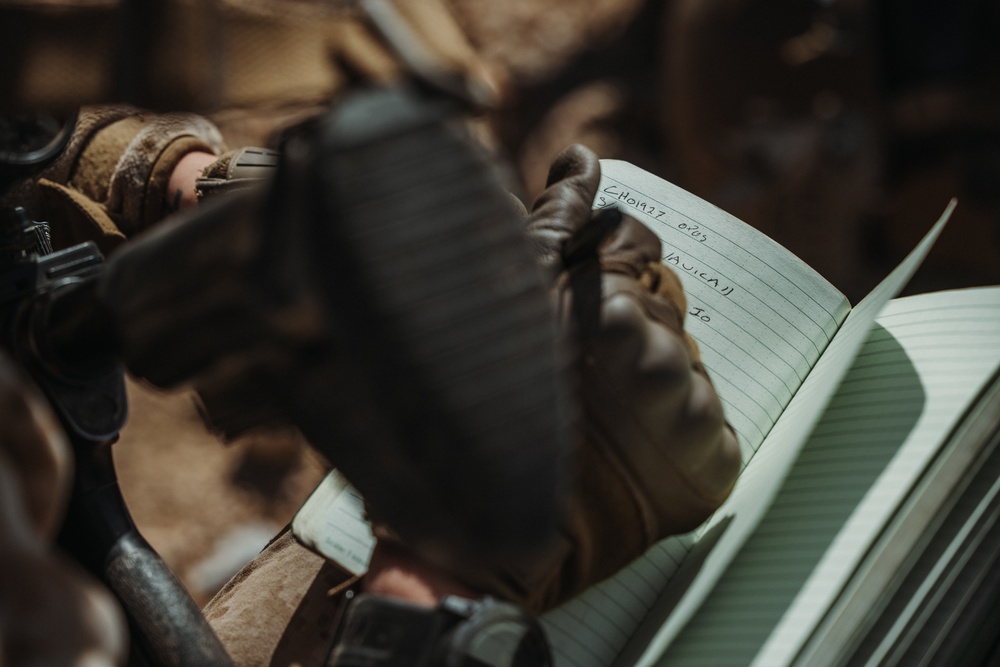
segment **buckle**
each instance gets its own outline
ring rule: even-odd
[[[341,616],[335,643],[326,667],[487,667],[551,667],[551,653],[543,630],[536,619],[518,606],[489,597],[474,600],[452,596],[443,597],[436,608],[411,604],[399,599],[361,593],[349,598]]]

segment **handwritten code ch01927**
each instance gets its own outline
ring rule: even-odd
[[[616,203],[623,203],[632,208],[648,215],[658,220],[668,212],[666,210],[633,195],[631,191],[623,190],[615,185],[609,185],[602,190],[603,194],[599,194],[597,202],[599,208],[604,208]]]
[[[701,243],[707,242],[707,236],[698,224],[684,221],[676,222],[664,217],[668,211],[652,202],[643,199],[635,195],[632,191],[623,189],[613,184],[603,188],[596,201],[598,208],[605,208],[618,204],[623,204],[637,211],[645,214],[658,221],[666,222],[680,232]]]

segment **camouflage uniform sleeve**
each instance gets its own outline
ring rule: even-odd
[[[218,154],[224,149],[221,134],[211,122],[197,115],[186,113],[153,114],[128,106],[87,107],[81,111],[73,137],[63,154],[39,175],[14,187],[4,198],[4,203],[25,206],[34,217],[51,222],[54,246],[60,248],[88,240],[94,241],[107,253],[123,240],[143,230],[170,213],[175,206],[167,197],[167,183],[174,168],[183,156],[195,150]]]

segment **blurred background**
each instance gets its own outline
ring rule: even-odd
[[[547,3],[545,10],[526,0],[492,8],[475,0],[453,0],[456,12],[509,87],[508,108],[500,120],[500,140],[524,175],[529,195],[539,191],[550,157],[572,140],[589,144],[603,156],[627,159],[682,186],[772,236],[826,276],[855,303],[921,238],[952,196],[959,199],[958,211],[912,290],[995,283],[1000,277],[1000,4],[992,0],[675,0],[671,1],[607,0]]]
[[[641,0],[505,0],[448,0],[454,14],[485,61],[503,102],[491,120],[493,146],[514,166],[526,204],[542,189],[550,160],[570,142],[585,143],[603,157],[625,159],[678,184],[770,235],[819,271],[855,303],[911,249],[954,196],[959,200],[952,222],[906,292],[1000,283],[1000,4],[993,0],[673,0],[645,2]],[[323,474],[324,464],[292,433],[264,433],[225,448],[206,434],[187,394],[160,395],[131,382],[131,420],[115,450],[121,484],[139,527],[202,604],[285,524]],[[274,128],[299,112],[293,109],[226,110],[214,116],[231,146],[270,143]]]

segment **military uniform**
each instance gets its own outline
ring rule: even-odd
[[[216,126],[202,117],[188,113],[153,114],[136,108],[123,106],[84,108],[80,114],[71,142],[57,160],[36,177],[16,185],[2,198],[3,204],[24,206],[35,219],[56,221],[52,226],[54,248],[60,249],[85,241],[95,241],[106,255],[127,238],[147,228],[173,211],[175,207],[167,191],[167,183],[179,160],[193,150],[217,154],[223,150],[222,136]]]
[[[462,562],[464,554],[410,552],[413,557],[450,572],[474,590],[512,600],[536,612],[550,608],[618,570],[662,537],[694,528],[729,495],[739,464],[739,448],[693,342],[684,332],[685,301],[677,277],[660,263],[660,241],[640,223],[628,218],[599,245],[578,257],[563,257],[565,244],[589,223],[600,172],[595,154],[574,146],[554,162],[547,187],[525,218],[526,229],[551,279],[562,327],[571,334],[581,414],[573,448],[568,507],[555,539],[530,559],[484,564]],[[162,35],[182,36],[175,41],[155,38],[139,60],[154,91],[110,67],[115,46],[94,54],[89,62],[56,64],[104,73],[71,90],[52,85],[33,73],[48,56],[44,34],[22,55],[23,68],[5,80],[17,80],[13,105],[56,107],[123,91],[126,98],[164,107],[215,108],[219,104],[253,104],[271,96],[298,101],[332,100],[355,79],[388,83],[406,75],[472,104],[483,97],[472,52],[436,2],[396,3],[393,16],[404,16],[405,35],[388,36],[378,18],[365,20],[347,6],[332,11],[315,3],[281,3],[282,14],[271,13],[269,3],[214,2],[208,16],[225,16],[225,30],[207,37],[200,3],[161,3],[167,19]],[[223,147],[215,129],[193,116],[151,116],[129,108],[85,112],[79,134],[64,160],[51,167],[26,195],[51,221],[61,244],[96,237],[110,249],[171,210],[162,183],[180,155],[189,150],[221,151]],[[286,531],[227,585],[205,609],[207,618],[238,665],[320,664],[329,649],[337,597],[360,580],[300,545]],[[285,78],[272,66],[254,77],[248,63],[267,54],[279,54],[278,61],[298,74]],[[78,7],[69,2],[69,14],[49,17],[58,24],[78,11],[99,24],[110,17],[106,6]],[[380,540],[404,553],[410,549],[391,527],[373,515]],[[168,55],[182,58],[176,72],[161,68]],[[206,72],[225,73],[225,86],[215,79],[203,87]],[[592,321],[580,322],[581,305],[590,303]],[[255,34],[265,48],[245,48]],[[268,47],[295,43],[289,54]],[[31,21],[42,20],[26,3]]]

